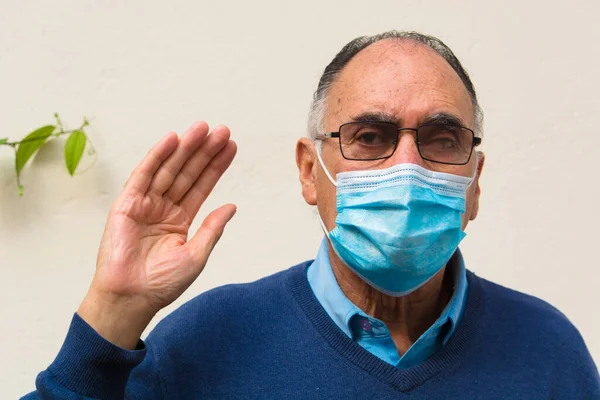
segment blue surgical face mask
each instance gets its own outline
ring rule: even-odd
[[[444,173],[433,172],[414,164],[401,164],[385,169],[337,173],[337,181],[333,180],[323,162],[318,149],[318,158],[328,178],[337,188],[337,215],[335,228],[328,233],[321,219],[323,227],[334,250],[341,260],[365,281],[380,292],[393,296],[404,296],[421,287],[445,266],[465,236],[462,227],[462,215],[465,211],[466,191],[472,182],[473,178]]]

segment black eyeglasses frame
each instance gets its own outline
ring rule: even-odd
[[[448,165],[464,165],[468,164],[472,156],[474,148],[482,143],[482,137],[477,137],[472,129],[462,126],[457,126],[463,129],[470,131],[472,135],[472,144],[468,159],[463,163],[451,163],[438,161],[424,157],[420,149],[419,134],[419,129],[423,127],[445,125],[440,123],[426,124],[422,125],[416,128],[402,128],[391,122],[374,121],[353,121],[342,124],[338,129],[338,131],[328,133],[320,136],[318,140],[330,138],[338,138],[338,142],[341,153],[344,159],[355,161],[370,161],[383,160],[392,157],[396,150],[399,140],[397,139],[394,143],[394,149],[388,156],[369,159],[357,158],[350,158],[345,155],[342,148],[341,135],[342,128],[347,125],[361,123],[367,123],[385,124],[393,126],[398,130],[398,139],[401,131],[411,131],[415,132],[417,148],[422,159],[432,162]]]

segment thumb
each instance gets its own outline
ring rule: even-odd
[[[205,219],[198,230],[194,235],[187,243],[189,253],[195,265],[202,269],[205,265],[210,254],[223,233],[225,226],[231,219],[237,210],[235,204],[226,204],[212,211]]]

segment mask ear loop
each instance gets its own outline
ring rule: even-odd
[[[474,175],[471,178],[471,182],[467,185],[466,190],[468,190],[478,177],[479,175],[479,170],[477,165]]]
[[[324,163],[322,159],[321,153],[321,149],[322,143],[320,140],[319,142],[314,144],[316,144],[316,151],[318,160],[320,164],[326,175],[333,185],[337,187],[337,182],[333,179]]]
[[[321,152],[321,147],[322,143],[320,140],[316,145],[316,151],[318,160],[327,177],[336,188],[337,184],[333,179],[325,165],[322,159]],[[317,211],[317,212],[319,216],[319,221],[321,225],[323,231],[328,239],[329,239],[329,233],[318,210]]]
[[[329,239],[329,233],[320,215],[321,214],[317,212],[319,216],[319,221],[323,231],[327,238]]]

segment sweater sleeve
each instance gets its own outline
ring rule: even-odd
[[[554,361],[552,372],[552,399],[566,399],[577,400],[600,399],[600,377],[596,366],[579,331],[573,325],[569,324],[569,336],[565,335],[562,341],[556,345]]]
[[[41,399],[47,400],[64,399],[112,399],[135,398],[152,399],[161,397],[160,385],[152,352],[148,352],[143,341],[139,341],[135,350],[126,350],[114,345],[103,338],[79,316],[75,313],[63,345],[56,358],[48,368],[39,374],[36,380],[36,390],[21,398],[26,400]]]

